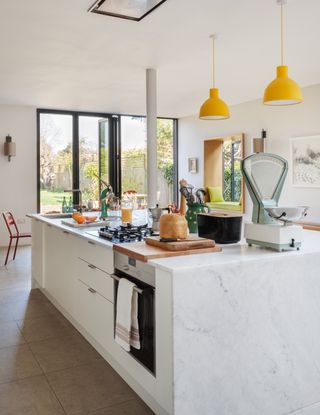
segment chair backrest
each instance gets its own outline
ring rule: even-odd
[[[16,223],[12,213],[10,212],[3,212],[2,214],[8,230],[11,237],[12,236],[20,233],[19,232],[19,231]]]

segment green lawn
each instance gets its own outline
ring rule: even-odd
[[[41,190],[41,205],[57,205],[62,206],[63,197],[66,196],[67,201],[68,203],[68,194],[67,194],[63,192],[57,192],[53,191]]]

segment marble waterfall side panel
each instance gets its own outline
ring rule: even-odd
[[[279,254],[278,258],[240,262],[199,268],[188,271],[176,271],[173,275],[174,389],[175,415],[258,415],[283,415],[308,406],[320,401],[320,254],[303,254],[289,258]]]

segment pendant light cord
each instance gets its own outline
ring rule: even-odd
[[[281,64],[283,67],[284,63],[284,26],[283,9],[283,2],[281,2]]]
[[[216,76],[215,69],[215,46],[216,34],[215,36],[214,34],[209,37],[212,39],[213,46],[212,44],[212,61],[213,65],[212,72],[213,88],[215,88],[215,80]]]

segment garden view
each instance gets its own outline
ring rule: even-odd
[[[62,202],[64,196],[69,197],[63,190],[73,188],[73,149],[72,145],[73,127],[72,115],[56,114],[41,114],[40,123],[40,177],[41,199],[41,211],[44,212],[60,210]],[[100,150],[101,163],[100,170],[102,179],[108,182],[108,120],[90,116],[79,116],[79,163],[80,185],[83,195],[83,202],[92,200],[97,207],[99,203],[99,181],[97,177],[99,173],[99,143],[103,144]],[[122,192],[129,190],[135,190],[138,194],[147,195],[147,154],[146,121],[143,117],[126,117],[121,117],[121,161],[122,181],[121,186]],[[172,201],[173,185],[173,120],[167,119],[158,119],[158,195],[160,204],[165,205]]]

